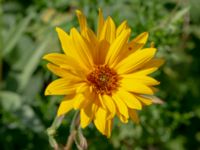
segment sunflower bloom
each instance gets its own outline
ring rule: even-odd
[[[156,48],[143,48],[148,38],[148,33],[144,32],[132,40],[129,40],[131,30],[128,26],[126,21],[123,22],[117,27],[111,17],[104,19],[101,9],[99,10],[98,27],[96,35],[88,26],[86,18],[81,11],[77,10],[76,12],[80,26],[80,33],[77,29],[73,28],[68,33],[57,27],[56,29],[64,54],[56,53],[47,54],[43,58],[51,63],[47,64],[48,69],[60,78],[49,84],[45,91],[45,95],[64,95],[57,112],[57,116],[63,115],[74,109],[80,111],[80,124],[83,129],[93,122],[98,130],[104,135],[110,138],[113,123],[113,119],[116,115],[124,124],[128,122],[129,118],[133,120],[136,124],[139,122],[137,111],[142,109],[143,106],[152,104],[152,99],[149,98],[149,95],[153,95],[155,91],[154,86],[159,84],[159,82],[148,75],[159,69],[158,68],[163,64],[163,60],[155,58]]]

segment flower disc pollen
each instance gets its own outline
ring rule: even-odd
[[[118,82],[119,78],[116,72],[112,69],[111,69],[106,65],[98,65],[100,66],[95,66],[93,71],[92,72],[88,74],[87,79],[88,80],[90,85],[92,86],[94,91],[98,94],[104,95],[102,94],[112,95],[112,92],[116,90],[118,86]]]

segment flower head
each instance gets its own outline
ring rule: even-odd
[[[76,11],[80,25],[80,33],[73,27],[68,34],[57,26],[56,30],[65,54],[54,53],[45,55],[43,58],[51,62],[47,64],[48,69],[58,76],[61,77],[49,84],[45,91],[45,95],[65,95],[59,106],[57,114],[59,116],[65,114],[71,110],[71,109],[80,110],[80,123],[82,128],[87,127],[92,121],[101,133],[109,137],[111,134],[113,119],[116,115],[122,123],[127,123],[130,117],[134,122],[138,123],[139,119],[137,115],[137,111],[142,109],[143,106],[152,104],[152,100],[147,96],[154,94],[154,86],[159,84],[159,82],[148,75],[159,69],[157,68],[164,62],[160,59],[154,58],[156,52],[156,48],[143,48],[148,38],[148,33],[144,32],[132,40],[129,40],[131,30],[128,26],[126,21],[122,22],[117,28],[111,17],[106,18],[105,20],[100,9],[99,12],[97,35],[88,27],[86,19],[83,13],[79,11]]]

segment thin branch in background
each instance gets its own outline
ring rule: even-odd
[[[155,31],[165,27],[166,25],[167,27],[167,25],[174,16],[174,15],[179,7],[181,3],[181,0],[177,0],[176,5],[172,10],[171,12],[164,21],[160,22],[161,23],[157,25],[159,26],[155,26],[155,27],[151,29],[151,32],[155,32]]]

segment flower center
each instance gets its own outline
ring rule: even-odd
[[[93,71],[92,72],[88,74],[87,79],[88,80],[90,85],[92,86],[94,91],[99,94],[103,95],[104,94],[111,95],[113,91],[117,89],[118,85],[118,82],[119,78],[116,72],[112,69],[111,69],[106,65],[98,65],[100,66],[95,66]]]

